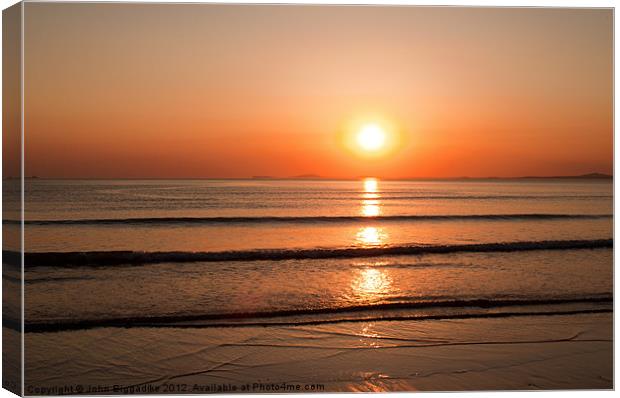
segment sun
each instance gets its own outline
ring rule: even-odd
[[[386,134],[382,127],[377,124],[367,124],[362,126],[358,132],[356,138],[357,143],[363,151],[373,152],[377,151],[381,149],[385,146],[386,138]]]
[[[337,144],[343,149],[359,161],[366,162],[372,162],[375,164],[383,159],[387,159],[403,148],[403,133],[397,121],[393,118],[374,113],[366,113],[361,116],[346,118],[334,136],[337,140]]]

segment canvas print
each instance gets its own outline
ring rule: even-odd
[[[593,389],[613,389],[613,9],[598,8],[542,8],[37,2],[24,2],[3,12],[3,292],[3,387],[21,395],[65,395],[271,393]]]

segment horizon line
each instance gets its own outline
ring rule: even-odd
[[[285,177],[271,176],[222,177],[115,177],[55,177],[27,176],[22,178],[27,179],[56,180],[319,180],[346,181],[361,180],[369,178],[374,178],[379,180],[390,181],[432,180],[500,180],[525,179],[613,179],[613,174],[593,172],[579,175],[559,175],[503,176],[488,176],[480,177],[464,176],[442,177],[412,177],[390,178],[367,175],[368,176],[342,177],[335,177],[312,175],[284,176]],[[14,179],[21,179],[22,177],[8,176],[10,177],[3,177],[3,180]]]

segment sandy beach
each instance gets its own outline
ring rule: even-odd
[[[490,319],[341,323],[298,327],[172,328],[108,328],[56,333],[30,333],[26,335],[26,392],[43,394],[68,386],[90,393],[110,393],[106,389],[126,389],[137,392],[277,392],[314,391],[458,391],[471,390],[612,389],[612,313],[561,316],[530,316]]]

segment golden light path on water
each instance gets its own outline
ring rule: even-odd
[[[363,182],[364,186],[364,190],[366,193],[373,192],[377,192],[378,187],[378,183],[377,179],[373,178],[365,178]]]
[[[357,234],[356,241],[362,246],[374,246],[381,245],[385,241],[387,237],[385,233],[382,228],[372,227],[364,227],[359,230]]]
[[[375,268],[370,267],[360,270],[353,282],[354,291],[362,298],[377,298],[390,292],[390,289],[392,282],[391,278],[385,273]]]
[[[377,179],[371,178],[365,178],[363,182],[362,207],[360,212],[362,216],[367,217],[373,217],[381,215],[380,200],[379,202],[380,196],[378,192],[378,183]]]
[[[394,294],[393,289],[393,282],[389,273],[375,266],[381,264],[374,262],[365,262],[360,264],[363,268],[359,269],[352,274],[351,285],[352,296],[358,303],[371,303],[380,301],[387,296]],[[371,178],[367,178],[362,181],[363,185],[363,191],[361,197],[361,207],[360,212],[362,216],[371,218],[381,214],[381,209],[379,183],[377,179]],[[357,230],[355,242],[357,246],[368,247],[373,247],[387,244],[388,236],[384,228],[370,225],[364,225]],[[360,332],[360,336],[367,337],[371,337],[372,333],[368,329],[373,325],[365,325]]]
[[[364,217],[375,217],[381,215],[380,198],[378,180],[374,178],[367,178],[363,180],[363,189],[360,213]],[[361,246],[376,246],[385,244],[388,237],[383,228],[372,226],[364,226],[359,228],[356,237],[356,243]]]
[[[392,278],[389,274],[382,270],[375,268],[370,265],[369,267],[359,270],[353,279],[351,287],[355,297],[360,304],[367,304],[381,301],[382,298],[395,294]],[[359,340],[362,345],[371,348],[378,348],[380,345],[378,340],[379,334],[374,332],[374,322],[364,322],[359,325],[359,330],[355,332],[359,336]]]

